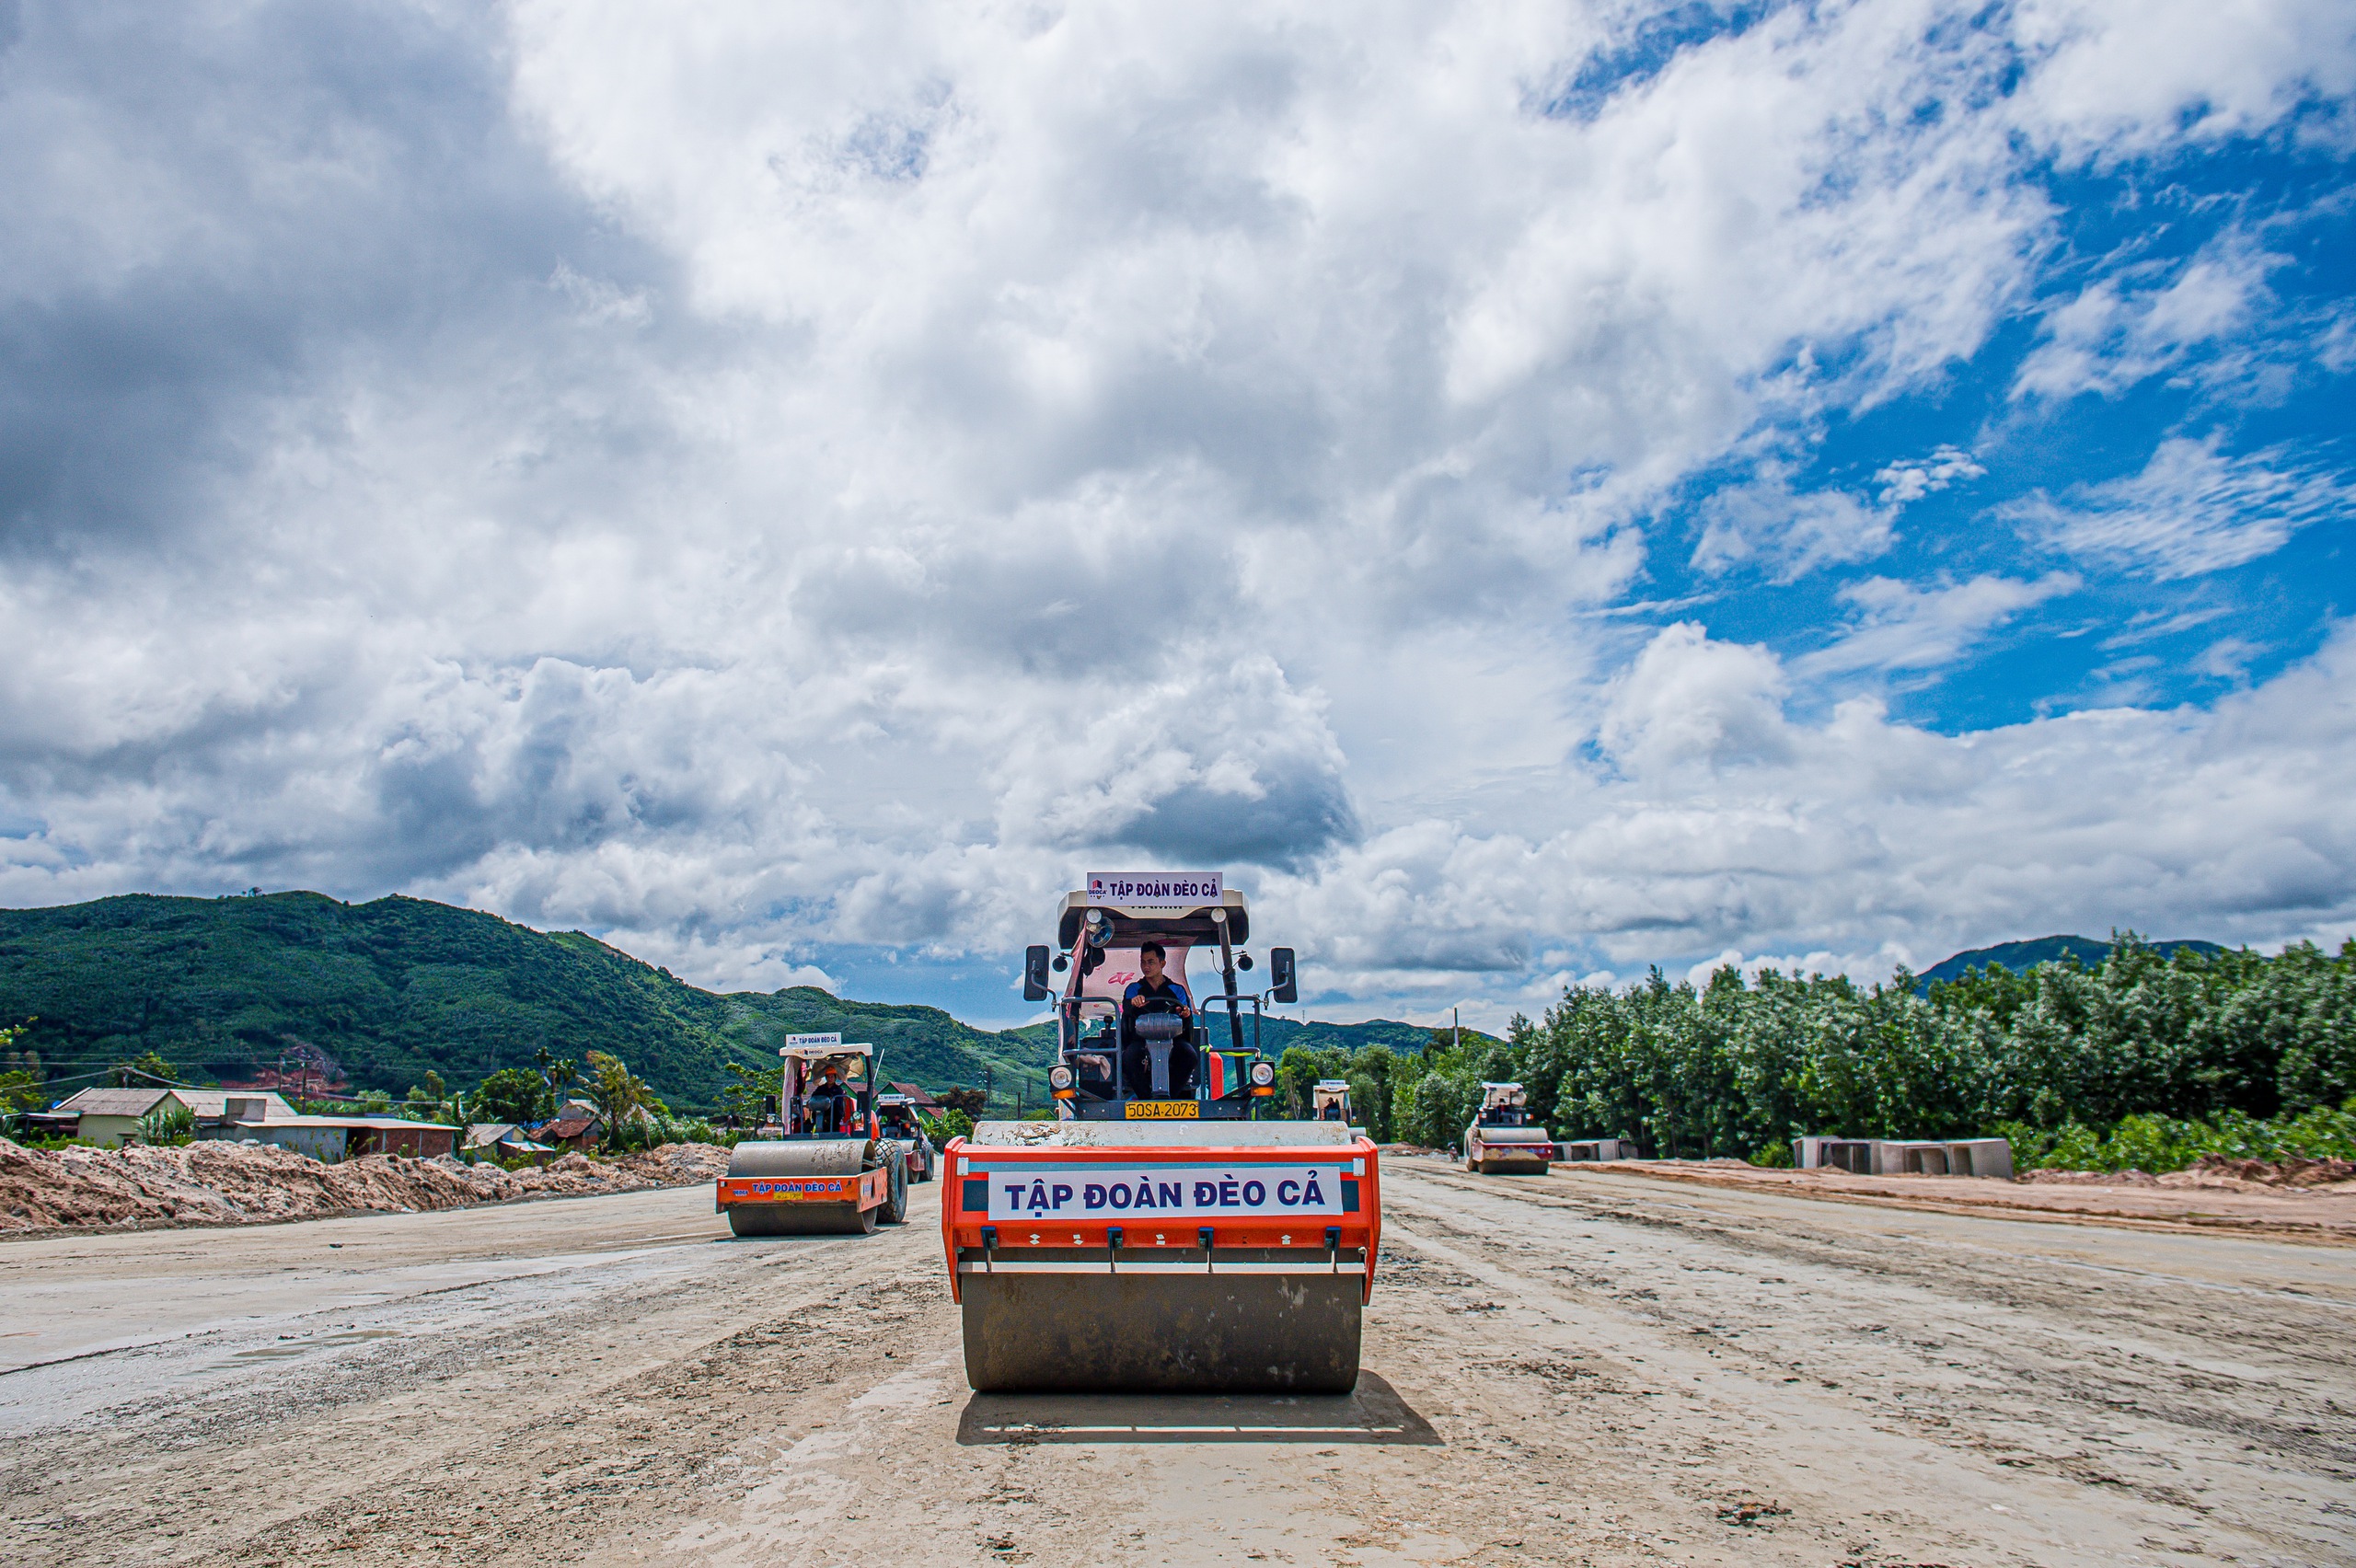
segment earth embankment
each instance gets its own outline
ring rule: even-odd
[[[710,1182],[726,1169],[728,1151],[708,1144],[670,1145],[611,1161],[570,1153],[545,1167],[511,1172],[493,1165],[368,1155],[329,1165],[293,1151],[257,1143],[202,1141],[175,1147],[29,1149],[0,1137],[0,1235],[75,1229],[250,1224],[366,1212],[411,1213],[541,1197],[597,1195]]]

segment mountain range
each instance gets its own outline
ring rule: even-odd
[[[2057,935],[1999,944],[1955,954],[1917,976],[1916,989],[1925,994],[1932,984],[1959,981],[1967,971],[1992,964],[2019,974],[2040,963],[2074,956],[2081,965],[2091,968],[2102,963],[2113,950],[2114,943],[2074,935]],[[2197,940],[2154,941],[2147,944],[2165,955],[2183,947],[2208,955],[2230,951],[2217,943]]]
[[[998,1101],[1039,1103],[1053,1039],[1048,1024],[996,1032],[973,1028],[935,1007],[855,1002],[807,986],[758,994],[708,992],[579,931],[542,932],[489,914],[398,895],[352,905],[313,892],[214,898],[132,894],[50,908],[0,910],[0,1021],[36,1020],[16,1047],[32,1049],[61,1092],[117,1063],[153,1050],[187,1078],[234,1081],[276,1066],[297,1045],[314,1046],[339,1063],[353,1088],[402,1092],[433,1070],[453,1086],[470,1085],[496,1068],[532,1065],[540,1050],[580,1063],[592,1049],[618,1055],[676,1109],[710,1109],[730,1079],[726,1063],[770,1064],[785,1033],[835,1031],[879,1045],[885,1077],[931,1089],[989,1084]],[[1309,1023],[1271,1019],[1265,1043],[1420,1048],[1430,1032],[1401,1022]]]
[[[191,1078],[247,1079],[306,1044],[340,1062],[353,1087],[399,1093],[432,1071],[458,1087],[502,1067],[531,1065],[541,1049],[579,1063],[593,1049],[620,1057],[677,1109],[710,1109],[730,1079],[727,1063],[768,1064],[785,1033],[836,1030],[880,1046],[885,1077],[934,1089],[990,1084],[996,1103],[1037,1102],[1054,1040],[1048,1023],[985,1032],[932,1007],[851,1001],[811,986],[729,994],[704,991],[580,931],[542,932],[489,914],[399,895],[352,905],[308,891],[211,899],[134,894],[47,908],[0,910],[0,1020],[35,1020],[17,1047],[32,1049],[60,1090],[151,1050]],[[1423,1048],[1434,1032],[1392,1020],[1344,1024],[1271,1017],[1263,1042],[1273,1054],[1290,1046]],[[2100,963],[2112,943],[2060,934],[1959,952],[1918,977],[1922,989],[1990,963],[2017,971],[2072,953],[2084,964]],[[2152,945],[2218,952],[2219,944],[2192,940]]]

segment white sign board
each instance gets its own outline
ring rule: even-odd
[[[1168,873],[1088,873],[1087,893],[1090,903],[1128,908],[1160,907],[1187,909],[1222,902],[1221,872]]]
[[[1009,1222],[1068,1219],[1165,1221],[1251,1217],[1332,1217],[1345,1213],[1345,1182],[1352,1182],[1347,1162],[1281,1164],[1256,1161],[1232,1167],[1121,1166],[1105,1162],[1032,1171],[1011,1165],[987,1170],[989,1219]]]
[[[841,1045],[843,1042],[839,1032],[820,1033],[789,1033],[780,1054],[811,1048]]]

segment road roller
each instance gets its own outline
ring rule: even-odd
[[[906,1093],[891,1092],[877,1096],[878,1135],[899,1148],[909,1182],[920,1183],[933,1180],[939,1157],[920,1121],[915,1099]]]
[[[900,1224],[906,1216],[907,1175],[903,1150],[883,1134],[876,1104],[880,1068],[872,1043],[844,1043],[838,1033],[790,1035],[780,1050],[780,1137],[739,1142],[717,1187],[716,1204],[737,1237],[872,1233],[879,1224]]]
[[[1555,1150],[1551,1136],[1543,1127],[1530,1124],[1525,1087],[1519,1082],[1482,1082],[1482,1102],[1462,1140],[1464,1168],[1481,1173],[1547,1173]]]
[[[1242,992],[1237,976],[1253,969],[1246,901],[1216,873],[1094,874],[1059,909],[1056,943],[1027,950],[1024,997],[1053,1002],[1057,1050],[1048,1073],[1055,1121],[985,1122],[944,1148],[941,1219],[952,1292],[962,1310],[965,1375],[977,1391],[1348,1392],[1357,1382],[1362,1309],[1370,1297],[1380,1231],[1378,1148],[1345,1122],[1279,1120],[1273,1114],[1275,1071],[1260,1043],[1265,1007],[1298,1000],[1294,951],[1270,948],[1266,989]],[[1190,955],[1216,953],[1217,992],[1198,998],[1185,978]]]
[[[1341,1079],[1319,1079],[1314,1083],[1311,1093],[1313,1117],[1318,1120],[1342,1123],[1348,1125],[1354,1123],[1347,1081]]]

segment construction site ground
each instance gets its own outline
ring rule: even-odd
[[[1429,1158],[1386,1161],[1384,1247],[1357,1394],[1341,1399],[976,1396],[965,1386],[930,1187],[916,1187],[910,1225],[864,1237],[733,1240],[703,1188],[260,1226],[38,1237],[0,1243],[0,1507],[12,1564],[490,1564],[1267,1563],[2316,1564],[2356,1562],[2356,1250],[2324,1236],[1877,1204],[1582,1168],[1542,1177],[1473,1177]]]

